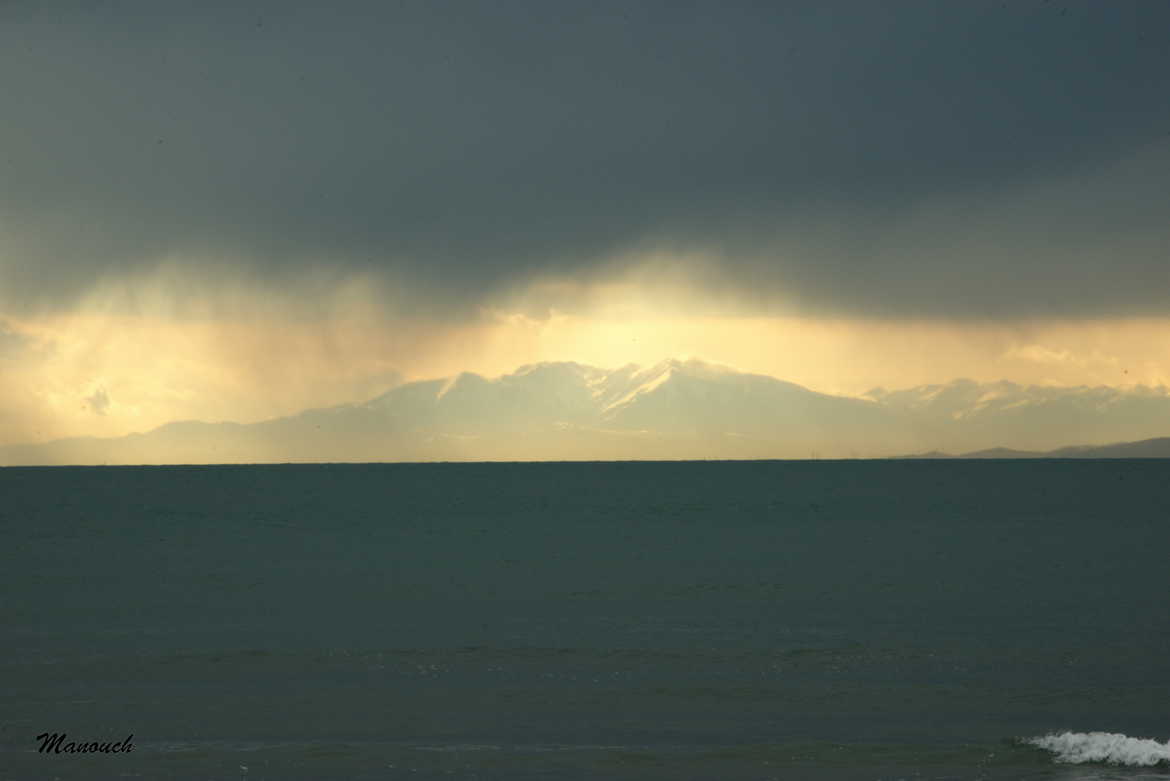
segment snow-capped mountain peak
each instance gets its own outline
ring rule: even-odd
[[[0,463],[183,463],[288,460],[384,460],[710,458],[794,458],[899,454],[929,451],[967,452],[1006,447],[1039,452],[1075,443],[1095,444],[1139,440],[1170,433],[1170,392],[1165,388],[1135,388],[1022,386],[1008,381],[982,383],[967,379],[892,391],[876,388],[860,399],[828,395],[789,382],[691,358],[673,358],[649,366],[627,365],[609,370],[573,362],[535,362],[493,379],[465,371],[452,377],[404,383],[364,403],[345,404],[248,425],[189,422],[112,440],[82,440],[5,448]]]

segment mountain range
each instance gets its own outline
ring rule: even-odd
[[[1151,434],[1170,434],[1170,393],[1166,388],[1052,387],[961,380],[894,391],[877,388],[858,398],[821,393],[778,379],[695,360],[672,359],[647,367],[628,365],[611,371],[568,361],[532,364],[492,380],[473,373],[401,384],[368,401],[318,409],[255,423],[181,421],[120,438],[82,438],[0,447],[0,464],[203,463],[482,460],[555,460],[887,457],[916,452],[921,457],[949,457],[947,451],[971,457],[1170,457],[1170,439],[1148,440]],[[1136,439],[1146,442],[1096,447],[1107,443]],[[1070,442],[1088,443],[1078,448],[1058,449]]]

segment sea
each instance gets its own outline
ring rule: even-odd
[[[814,461],[499,463],[0,468],[0,779],[158,779],[252,781],[315,779],[694,779],[698,781],[936,779],[1170,779],[1170,460]]]

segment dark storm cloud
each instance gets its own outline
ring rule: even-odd
[[[715,282],[835,311],[920,315],[989,316],[1166,312],[1169,164],[1156,145],[1170,140],[1170,5],[1158,2],[614,3],[428,2],[367,4],[13,4],[0,11],[0,80],[6,119],[0,127],[0,295],[8,306],[61,306],[96,283],[147,268],[165,255],[197,257],[211,276],[236,263],[255,279],[288,285],[306,270],[376,272],[419,291],[426,305],[462,305],[539,273],[582,275],[602,272],[606,256],[638,245],[709,251],[723,258]]]

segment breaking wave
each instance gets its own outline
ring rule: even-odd
[[[1150,767],[1162,763],[1170,764],[1170,741],[1162,743],[1152,739],[1133,738],[1120,733],[1092,732],[1088,733],[1064,732],[1024,740],[1023,742],[1052,752],[1057,762],[1074,764],[1091,763],[1104,763],[1117,765]]]

